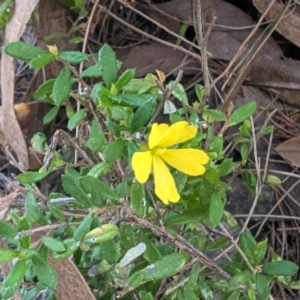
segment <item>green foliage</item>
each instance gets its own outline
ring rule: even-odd
[[[144,300],[152,300],[159,290],[161,299],[215,299],[221,295],[221,299],[269,299],[271,286],[276,280],[289,287],[300,288],[300,283],[291,279],[299,268],[294,264],[273,254],[273,261],[267,262],[265,257],[268,245],[267,239],[259,242],[247,231],[241,232],[231,260],[221,263],[212,261],[209,257],[226,250],[233,242],[223,228],[238,229],[237,221],[226,209],[226,191],[232,189],[227,180],[232,174],[241,174],[249,190],[255,195],[258,181],[248,161],[248,155],[253,146],[252,126],[249,119],[257,109],[253,101],[233,111],[231,116],[202,102],[206,90],[200,85],[194,86],[198,100],[191,104],[183,85],[175,81],[165,83],[163,72],[157,72],[159,78],[152,74],[136,79],[134,68],[119,72],[121,65],[111,47],[106,44],[98,51],[98,62],[78,75],[73,66],[89,58],[86,54],[75,51],[60,52],[53,47],[46,51],[19,41],[5,45],[4,50],[7,54],[27,62],[33,68],[38,69],[58,59],[62,67],[57,78],[52,78],[43,83],[33,94],[34,100],[48,103],[52,105],[43,120],[45,124],[52,123],[61,107],[67,111],[69,132],[78,127],[79,134],[77,139],[65,132],[61,135],[56,132],[51,143],[41,132],[32,138],[33,149],[44,153],[50,162],[50,167],[17,175],[17,180],[28,189],[23,212],[10,211],[13,225],[0,219],[0,235],[9,245],[7,249],[0,249],[0,264],[17,258],[16,263],[4,281],[0,290],[3,300],[11,297],[24,278],[29,281],[36,277],[41,289],[54,290],[57,284],[56,274],[48,260],[48,254],[58,261],[72,256],[79,269],[86,275],[91,267],[97,270],[94,278],[86,277],[89,285],[94,289],[107,292],[101,299],[133,299],[133,294]],[[175,159],[174,168],[166,165],[181,200],[164,205],[161,201],[158,191],[159,183],[167,184],[168,179],[155,174],[158,152],[169,153],[173,151],[202,150],[204,176],[180,172],[175,167],[177,162],[182,160],[181,169],[185,170],[189,158],[184,156]],[[171,124],[187,120],[196,133],[192,138],[171,145],[171,140],[183,133],[178,128],[174,136],[170,136],[159,127],[160,133],[167,139],[167,147],[150,140],[156,117],[165,107]],[[141,154],[150,153],[151,159],[149,175],[139,181],[133,159],[137,152]],[[55,174],[62,188],[48,195],[41,195],[35,184],[46,178],[50,173]],[[240,152],[240,158],[224,157],[227,144],[223,137],[223,131],[236,124],[234,145]],[[40,248],[34,248],[30,230],[39,225],[56,229],[48,236],[42,236]],[[83,0],[73,1],[62,1],[83,15],[86,13]],[[176,108],[170,99],[165,98],[165,91],[177,98],[184,106]],[[92,87],[84,80],[97,77],[97,83]],[[83,92],[73,88],[79,81],[86,88]],[[275,178],[268,176],[265,183],[281,183]],[[215,123],[223,125],[221,134],[215,130]],[[261,134],[271,133],[272,126],[262,129]],[[143,170],[149,167],[146,160],[141,165]],[[75,111],[76,101],[81,103],[81,108]],[[65,168],[62,176],[57,169]],[[74,150],[78,159],[74,165]],[[161,286],[169,284],[168,290]]]

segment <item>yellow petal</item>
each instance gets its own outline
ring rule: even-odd
[[[162,147],[167,147],[175,145],[184,142],[193,138],[194,138],[197,133],[197,128],[193,126],[188,124],[188,122],[184,121],[180,121],[170,126],[164,137],[158,142],[157,146]]]
[[[202,166],[208,163],[209,159],[208,155],[203,151],[198,149],[159,149],[156,153],[156,155],[160,156],[165,162],[174,168],[186,174],[194,176],[201,175],[205,172],[205,168],[206,167]]]
[[[160,124],[154,123],[152,126],[151,131],[149,136],[148,145],[149,143],[149,148],[152,149],[158,145],[159,143],[164,137],[168,132],[169,126],[166,124]]]
[[[161,159],[161,158],[155,155],[153,157],[153,171],[155,187],[155,192],[158,197],[167,205],[170,202],[178,202],[180,198],[180,196],[178,193],[175,183],[174,179],[171,174],[168,168],[165,164]]]
[[[135,152],[132,158],[132,166],[135,173],[135,176],[138,182],[143,183],[145,183],[148,179],[151,171],[152,165],[152,155],[151,151],[147,151],[143,152]]]

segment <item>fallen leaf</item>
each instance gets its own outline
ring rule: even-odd
[[[278,145],[274,150],[287,162],[292,166],[296,167],[300,167],[300,136],[293,138],[286,141]]]

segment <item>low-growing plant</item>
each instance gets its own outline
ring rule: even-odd
[[[13,57],[27,62],[32,69],[40,69],[54,60],[61,61],[62,68],[57,78],[52,78],[43,83],[32,96],[37,101],[49,103],[53,106],[44,117],[44,123],[52,122],[61,108],[65,108],[68,119],[68,129],[72,131],[77,128],[76,138],[62,129],[55,132],[50,143],[42,132],[32,138],[32,148],[45,154],[44,164],[39,171],[30,171],[17,176],[18,181],[28,189],[23,211],[10,210],[11,222],[0,221],[0,237],[9,242],[10,248],[0,250],[0,263],[15,259],[15,264],[1,286],[2,299],[9,299],[24,280],[31,282],[36,276],[39,283],[36,293],[43,289],[54,290],[57,284],[56,273],[46,258],[50,255],[57,260],[73,257],[78,267],[85,270],[97,269],[93,277],[85,276],[90,287],[98,292],[97,299],[217,299],[269,299],[271,283],[278,280],[288,286],[293,284],[291,277],[299,270],[296,265],[273,254],[270,262],[264,261],[268,245],[267,239],[257,242],[248,230],[241,230],[232,215],[224,209],[226,202],[226,191],[231,189],[225,178],[243,168],[243,176],[250,190],[256,192],[257,181],[256,174],[247,171],[247,158],[253,146],[254,138],[250,118],[257,109],[254,101],[226,114],[203,103],[203,88],[197,84],[195,88],[195,99],[189,99],[180,81],[181,71],[175,80],[167,82],[165,74],[158,70],[156,75],[148,74],[144,79],[135,79],[135,69],[127,69],[120,75],[121,63],[110,46],[105,44],[98,52],[98,62],[81,73],[77,72],[76,66],[89,58],[86,54],[74,51],[61,52],[54,46],[49,46],[49,51],[20,42],[6,44],[4,51]],[[224,147],[223,133],[230,127],[239,125],[239,133],[233,141],[239,147],[241,155],[240,161],[224,157]],[[62,168],[61,185],[63,190],[44,195],[34,185]],[[42,237],[38,248],[31,238],[34,223],[40,229],[55,229],[51,235]],[[218,262],[217,254],[231,250],[231,254]],[[270,133],[273,127],[266,127],[259,131],[261,135]],[[172,96],[181,102],[181,107],[175,107]],[[232,230],[240,232],[236,241],[231,235]],[[167,117],[165,122],[157,122],[164,113]],[[92,78],[98,82],[92,86],[87,82]],[[78,110],[74,110],[74,103],[78,104]],[[48,299],[55,297],[50,292]]]

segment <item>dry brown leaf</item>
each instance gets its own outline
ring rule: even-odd
[[[288,16],[285,19],[284,17],[278,26],[277,26],[276,30],[288,40],[290,41],[297,46],[300,47],[300,16],[298,12],[296,11],[292,11],[294,12],[289,12]],[[272,7],[268,13],[266,17],[266,20],[271,21],[275,19],[283,9],[284,8],[284,4],[277,2]],[[253,0],[253,4],[254,4],[258,11],[262,12],[266,6],[267,6],[269,1],[267,0]]]
[[[282,143],[277,146],[274,150],[287,162],[292,166],[296,167],[300,167],[300,136],[293,138]]]
[[[18,196],[19,192],[16,191],[4,197],[0,198],[0,211],[1,211],[9,207],[11,202]]]
[[[0,118],[0,122],[5,141],[4,140],[5,146],[9,146],[14,151],[19,165],[22,170],[27,170],[29,166],[28,161],[28,156],[27,147],[14,112],[14,59],[3,52],[1,59],[1,76],[2,98],[2,106]],[[5,31],[5,38],[4,42],[5,44],[9,42],[18,41],[22,35],[29,20],[39,0],[16,0],[13,16],[7,24]]]

